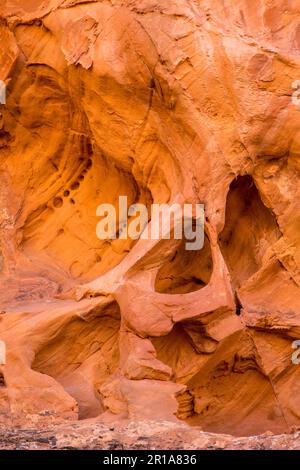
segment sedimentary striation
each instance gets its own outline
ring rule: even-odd
[[[3,424],[96,418],[104,423],[125,420],[180,420],[208,431],[248,436],[269,431],[280,434],[300,426],[300,365],[292,364],[292,342],[300,337],[300,182],[300,107],[291,100],[293,82],[300,79],[300,7],[298,1],[130,0],[3,0],[0,7],[0,79],[6,83],[7,98],[0,111],[0,338],[7,346],[6,364],[0,367],[0,419]],[[129,203],[205,204],[205,245],[200,251],[187,251],[183,240],[98,240],[96,208],[101,203],[118,204],[119,195],[127,195]]]

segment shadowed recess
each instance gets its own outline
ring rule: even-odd
[[[173,256],[169,261],[162,266],[157,275],[155,283],[155,290],[160,293],[179,294],[187,293],[199,290],[208,284],[213,270],[213,264],[210,245],[207,235],[206,234],[203,248],[198,251],[190,251],[185,249],[186,239],[183,240]]]
[[[251,176],[248,175],[239,177],[232,182],[227,198],[225,226],[219,237],[220,247],[231,275],[234,287],[238,288],[255,273],[259,270],[262,265],[263,257],[269,247],[280,237],[280,233],[275,216],[263,203],[258,190]]]

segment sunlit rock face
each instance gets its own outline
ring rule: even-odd
[[[78,0],[2,0],[0,8],[0,79],[6,83],[7,98],[0,110],[0,339],[6,343],[6,364],[0,367],[0,421],[13,423],[54,419],[82,419],[94,417],[117,422],[123,419],[181,420],[209,431],[245,435],[272,431],[280,434],[300,425],[300,365],[292,364],[292,342],[300,337],[300,181],[300,107],[292,102],[293,83],[300,78],[300,5],[295,1],[147,0],[82,1]],[[205,204],[205,242],[202,251],[187,251],[181,240],[98,240],[96,207],[103,202],[118,205],[118,197],[126,194],[129,203]]]

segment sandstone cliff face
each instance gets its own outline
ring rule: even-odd
[[[0,79],[7,84],[7,103],[0,109],[0,339],[7,343],[7,360],[0,370],[0,420],[16,424],[31,419],[83,419],[99,416],[99,420],[180,419],[209,431],[248,435],[269,430],[280,434],[300,425],[300,367],[291,363],[292,341],[300,338],[300,182],[300,108],[291,103],[292,83],[300,78],[300,6],[298,0],[220,0],[98,0],[3,0],[0,7]],[[96,235],[96,207],[102,203],[116,203],[119,195],[127,195],[129,203],[204,202],[206,215],[206,238],[203,250],[188,253],[180,240],[100,241]]]

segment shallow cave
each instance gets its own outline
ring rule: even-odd
[[[190,251],[185,249],[186,239],[183,240],[171,259],[161,267],[157,275],[155,283],[155,290],[160,293],[177,294],[183,294],[199,290],[206,286],[209,282],[212,274],[213,267],[213,263],[209,239],[206,234],[203,249],[196,251]]]
[[[88,318],[73,317],[66,319],[57,331],[57,333],[36,352],[34,360],[31,366],[34,371],[48,375],[60,383],[67,393],[78,402],[79,420],[95,417],[104,411],[98,391],[98,387],[114,373],[118,366],[119,356],[118,337],[120,326],[120,312],[117,303],[112,303],[103,313],[90,312]]]
[[[234,287],[238,288],[248,279],[259,270],[262,265],[262,259],[267,250],[281,235],[275,216],[269,208],[264,205],[259,192],[252,177],[248,175],[244,176],[240,176],[231,183],[227,199],[225,221],[225,225],[219,237],[219,243],[228,268],[229,269]]]

